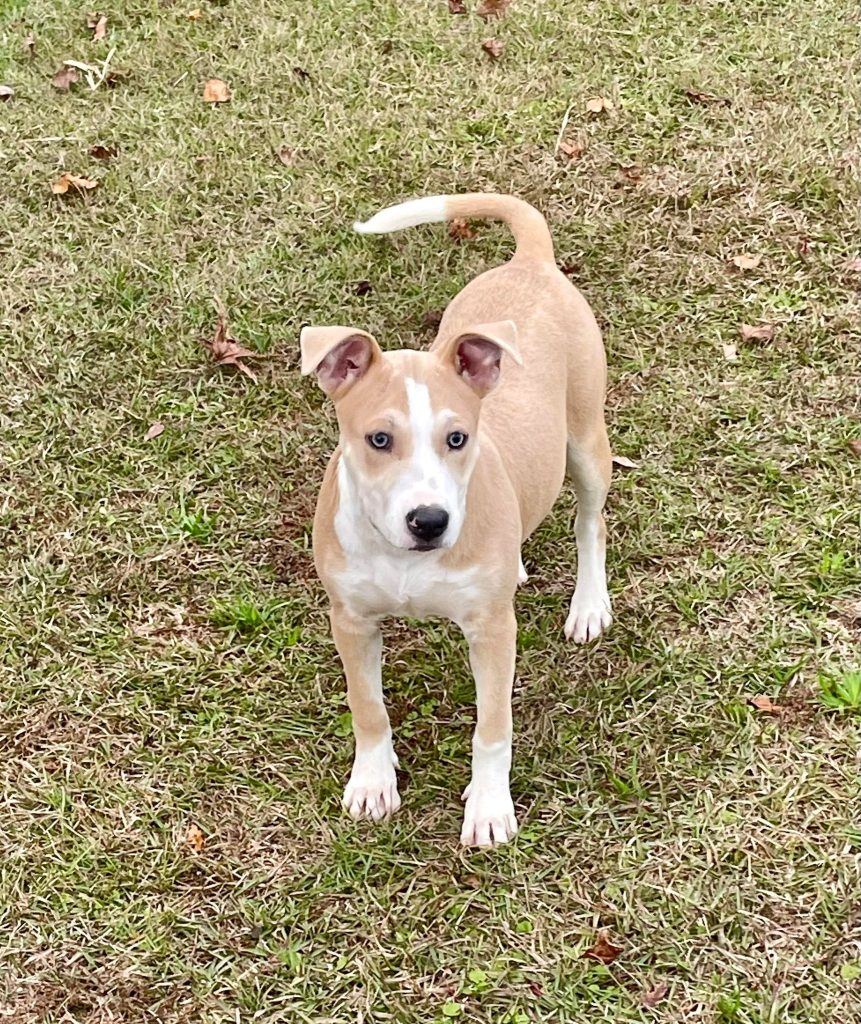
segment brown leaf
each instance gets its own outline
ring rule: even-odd
[[[373,291],[373,287],[370,281],[366,280],[361,280],[356,282],[353,288],[354,293],[360,297],[368,294]]]
[[[749,703],[755,708],[763,713],[776,714],[780,714],[782,710],[781,705],[773,703],[770,697],[766,695],[756,695],[748,699]]]
[[[454,15],[462,15],[467,13],[467,11],[463,0],[448,0],[448,8],[450,13]]]
[[[644,1006],[649,1007],[654,1007],[665,999],[669,991],[669,985],[665,982],[659,982],[656,986],[642,994],[641,1001]]]
[[[91,146],[87,153],[94,158],[100,160],[107,160],[116,156],[118,151],[117,151],[116,147],[98,144]]]
[[[608,929],[599,929],[595,944],[584,952],[583,957],[595,960],[606,965],[612,964],[622,952],[621,948],[614,945],[609,941],[609,933]]]
[[[65,172],[51,184],[51,189],[54,194],[60,195],[66,194],[72,186],[79,191],[94,189],[98,184],[97,180],[75,175],[68,172]]]
[[[543,996],[544,992],[543,987],[539,983],[531,980],[528,984],[530,991],[535,997],[539,998]]]
[[[625,456],[614,454],[612,456],[612,464],[624,468],[638,468],[639,464]]]
[[[110,69],[105,77],[104,81],[107,86],[111,88],[114,88],[122,82],[126,81],[131,76],[131,72],[119,69]]]
[[[585,104],[585,110],[590,113],[612,112],[615,108],[613,102],[606,97],[598,96],[588,98]]]
[[[292,70],[299,80],[303,82],[307,82],[311,80],[313,76],[305,69],[300,66],[293,66]]]
[[[479,6],[476,10],[477,15],[487,21],[496,18],[501,18],[510,4],[512,0],[482,0]]]
[[[448,234],[453,239],[459,241],[471,239],[475,236],[475,232],[465,219],[455,218],[448,222]]]
[[[7,101],[15,95],[15,91],[10,85],[0,84],[0,101]]]
[[[693,103],[705,105],[720,105],[727,106],[731,104],[729,98],[719,96],[694,89],[685,89],[684,92],[689,101]]]
[[[741,270],[748,270],[756,268],[761,263],[761,256],[744,253],[730,257],[730,262],[737,268]]]
[[[642,167],[638,165],[620,165],[619,168],[620,175],[625,179],[632,182],[638,182],[642,180],[644,172]]]
[[[560,271],[567,276],[573,276],[579,273],[582,269],[580,264],[574,261],[566,261],[558,265]]]
[[[231,99],[231,92],[227,84],[222,80],[214,78],[209,80],[205,83],[203,91],[203,98],[204,102],[216,104],[227,102]]]
[[[481,48],[490,59],[494,61],[498,60],[503,53],[504,45],[500,40],[493,38],[487,38],[481,42]]]
[[[91,14],[88,20],[88,27],[93,30],[92,40],[96,41],[104,39],[107,34],[107,29],[108,19],[106,15],[101,15]]]
[[[248,358],[260,359],[267,358],[266,354],[247,349],[228,336],[226,312],[220,302],[217,302],[218,316],[214,337],[210,340],[202,339],[203,344],[208,348],[216,366],[233,366],[256,383],[257,378],[254,373],[242,360]]]
[[[585,145],[578,141],[574,141],[562,140],[558,146],[558,152],[564,155],[570,161],[579,159],[585,151]]]
[[[731,363],[737,361],[737,346],[732,343],[725,343],[723,346],[723,350],[724,358]]]
[[[29,58],[32,59],[36,56],[36,39],[34,34],[31,30],[25,38],[22,45]]]
[[[144,440],[147,441],[154,439],[163,433],[165,429],[164,424],[159,421],[155,421],[149,427],[144,436]]]
[[[53,87],[59,91],[67,91],[79,80],[79,73],[77,69],[68,65],[62,65],[54,75],[51,81]]]
[[[198,825],[191,823],[187,829],[184,838],[185,843],[195,854],[199,854],[203,853],[205,845],[205,837],[203,832]]]
[[[195,8],[186,14],[186,19],[194,21],[201,19],[203,15],[203,11],[199,8]]]
[[[775,332],[775,325],[771,324],[761,324],[756,326],[743,323],[740,328],[741,337],[746,341],[751,341],[756,340],[769,341],[773,339]]]
[[[294,166],[296,159],[296,151],[291,147],[285,144],[280,147],[277,151],[278,158],[283,165],[287,167],[291,167]]]
[[[848,259],[844,265],[845,269],[854,272],[861,272],[861,257],[854,257],[849,259]]]
[[[857,457],[861,457],[861,440],[857,439],[850,439],[847,443],[848,450]]]

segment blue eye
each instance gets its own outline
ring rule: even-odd
[[[378,431],[367,435],[366,439],[369,445],[376,450],[381,451],[387,451],[392,447],[393,439],[390,434],[382,431]]]
[[[448,447],[453,450],[463,449],[468,440],[468,435],[461,431],[453,431],[448,435],[447,440]]]

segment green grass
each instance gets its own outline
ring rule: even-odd
[[[4,347],[0,519],[0,1006],[4,1021],[414,1022],[648,1021],[829,1024],[861,1015],[858,804],[859,478],[859,343],[857,246],[853,5],[837,0],[643,3],[632,0],[517,0],[499,23],[450,15],[444,0],[206,3],[127,2],[109,9],[109,38],[92,43],[80,6],[38,0],[3,7],[0,76],[17,94],[0,107],[0,333]],[[316,491],[336,434],[330,408],[298,371],[298,329],[309,321],[357,324],[389,346],[427,343],[426,313],[442,308],[469,278],[512,251],[506,231],[486,224],[460,245],[436,227],[371,240],[351,234],[352,219],[410,195],[497,188],[537,203],[605,329],[610,368],[608,413],[614,449],[639,463],[616,477],[609,506],[609,574],[617,621],[606,638],[583,650],[560,639],[574,577],[571,499],[566,495],[524,553],[531,580],[520,593],[514,796],[523,829],[514,845],[488,854],[459,850],[460,792],[467,778],[473,695],[462,640],[447,623],[394,624],[387,630],[386,677],[402,770],[403,811],[390,825],[355,825],[338,811],[352,751],[342,682],[311,560],[309,532]],[[260,353],[257,383],[207,363],[219,297],[236,340]],[[112,66],[131,73],[114,88],[55,93],[49,79],[65,58],[100,63],[113,47]],[[624,951],[609,968],[582,956],[603,926]],[[64,171],[99,179],[91,193],[53,197],[49,184]],[[586,145],[581,160],[559,163],[553,150],[567,110],[566,137]],[[214,109],[200,99],[207,77],[227,80],[234,99]],[[773,341],[743,342],[740,324],[775,323]],[[583,106],[595,94],[612,99],[614,111],[591,117]],[[740,272],[727,261],[741,252],[762,257],[756,269]],[[686,88],[728,98],[729,105],[691,103]],[[747,699],[767,693],[783,711],[763,715]],[[479,47],[489,34],[506,44],[496,64]],[[669,994],[652,1010],[641,995],[665,982]],[[118,148],[108,162],[87,155],[96,143]],[[205,833],[201,854],[186,839],[192,823]],[[38,39],[33,60],[20,46],[30,28]],[[274,154],[285,143],[297,152],[288,168]]]

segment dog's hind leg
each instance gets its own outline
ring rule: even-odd
[[[587,442],[570,434],[567,449],[568,470],[573,480],[577,501],[575,532],[577,548],[577,581],[565,627],[565,636],[578,642],[591,641],[610,626],[612,619],[605,569],[606,533],[603,510],[610,483],[612,459],[605,428],[602,422],[600,428]]]

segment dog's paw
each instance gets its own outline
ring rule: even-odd
[[[342,801],[344,807],[355,820],[368,819],[378,821],[396,812],[401,804],[396,775],[397,759],[390,742],[380,745],[380,749],[357,755]]]
[[[462,798],[466,802],[461,838],[461,843],[466,846],[489,847],[506,843],[514,837],[518,828],[512,800],[509,792],[495,787],[491,789],[475,787],[471,784],[465,791]]]
[[[571,601],[570,610],[564,628],[565,636],[579,643],[594,640],[612,624],[612,617],[609,597],[606,591],[597,593],[582,593],[575,591]]]
[[[521,558],[519,561],[518,572],[518,580],[517,578],[518,585],[524,585],[528,580],[528,574]]]

